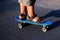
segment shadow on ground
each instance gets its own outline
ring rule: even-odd
[[[43,17],[48,18],[52,16],[58,18],[60,18],[60,9],[58,10],[54,10],[50,12]],[[55,22],[50,26],[50,29],[52,29],[60,26],[60,20],[59,20]]]
[[[53,24],[49,26],[49,30],[53,29],[60,26],[60,20],[57,21],[53,23]]]
[[[52,16],[60,18],[60,9],[58,10],[54,10],[45,15],[44,17],[47,18]]]

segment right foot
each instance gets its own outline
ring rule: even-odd
[[[35,15],[35,16],[30,17],[28,16],[27,15],[27,20],[35,22],[40,22],[41,23],[46,21],[46,19],[44,18],[39,17]]]

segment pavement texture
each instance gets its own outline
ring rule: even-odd
[[[41,28],[43,27],[41,26],[35,25],[31,25],[24,27],[21,29],[18,28],[18,24],[15,20],[15,18],[19,13],[19,7],[18,0],[0,0],[0,40],[60,40],[60,7],[59,0],[50,0],[52,1],[47,0],[43,1],[45,0],[37,0],[35,4],[35,13],[39,16],[43,16],[47,19],[53,22],[53,23],[50,27],[49,25],[50,29],[49,31],[48,29],[48,31],[44,33],[45,32],[42,32]],[[40,5],[40,3],[41,3],[41,4]],[[44,4],[44,5],[43,6],[43,4]],[[47,5],[48,5],[48,6],[47,7]]]

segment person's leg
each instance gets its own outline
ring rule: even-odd
[[[19,16],[20,19],[25,19],[26,13],[27,13],[27,9],[25,5],[24,5],[22,0],[20,0],[20,5],[19,3],[20,8],[19,13],[20,11]]]
[[[37,22],[39,18],[34,12],[34,6],[27,6],[28,16],[30,17],[30,21],[31,19],[32,21]],[[28,17],[27,19],[29,19]]]
[[[34,6],[27,6],[28,15],[31,17],[34,16]]]
[[[37,16],[34,12],[34,3],[31,5],[27,6],[27,10],[28,14],[27,20],[30,20],[36,22],[41,22],[45,21],[45,19]],[[32,1],[31,0],[31,2],[32,2]]]
[[[25,7],[23,3],[20,3],[20,13],[22,14],[26,14],[26,5]]]
[[[32,17],[35,17],[36,16],[34,12],[34,5],[36,1],[37,0],[25,0],[24,3],[25,6],[27,6],[27,16]],[[29,19],[29,20],[32,19],[32,18]],[[28,19],[28,17],[26,18]],[[36,19],[35,21],[37,21]],[[38,19],[38,18],[37,17],[37,19]]]

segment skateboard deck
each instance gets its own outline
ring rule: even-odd
[[[18,16],[16,16],[15,20],[18,22],[22,23],[26,23],[36,25],[42,25],[44,27],[42,29],[46,30],[44,29],[48,28],[48,26],[52,24],[52,22],[48,20],[46,20],[46,21],[42,23],[34,22],[26,20],[20,20]],[[21,28],[21,25],[20,26]]]

